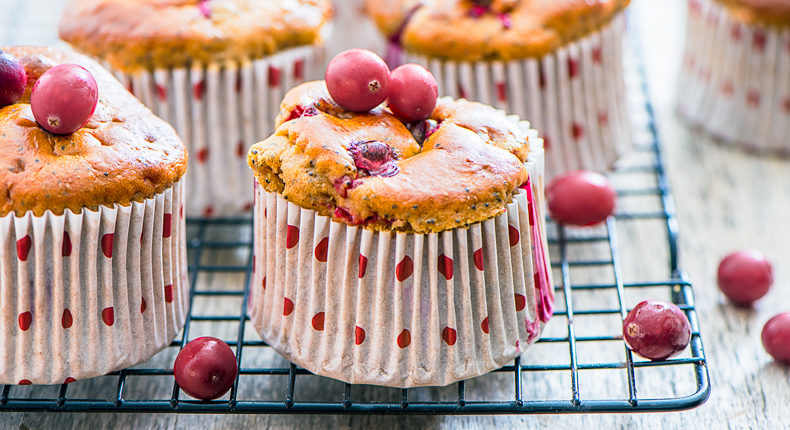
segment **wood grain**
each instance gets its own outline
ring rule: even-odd
[[[783,428],[790,419],[790,370],[773,363],[760,344],[759,334],[764,322],[776,313],[790,310],[790,279],[789,258],[790,228],[786,221],[790,211],[790,166],[787,161],[756,157],[728,149],[687,128],[673,115],[674,80],[682,50],[685,1],[671,0],[660,2],[633,2],[630,29],[640,32],[648,75],[665,151],[665,162],[675,197],[681,229],[681,265],[691,276],[714,389],[707,404],[691,411],[661,414],[637,414],[435,417],[246,415],[70,414],[0,413],[0,428],[116,429],[121,428],[384,428],[443,428],[474,429],[495,427],[508,428],[622,428],[661,429],[686,427]],[[771,293],[752,310],[739,310],[724,301],[715,284],[715,269],[719,259],[729,251],[741,248],[759,248],[774,261],[776,282]],[[56,44],[56,23],[63,2],[56,0],[1,0],[0,5],[0,44]],[[662,241],[660,225],[649,228],[618,222],[618,237],[627,250],[621,259],[625,281],[667,278],[666,253],[655,246]],[[591,376],[582,372],[580,383],[583,396],[623,394],[625,380],[621,371],[604,371]],[[509,375],[488,375],[467,383],[468,398],[510,399],[513,394]],[[298,377],[296,398],[338,401],[342,393],[342,384],[315,376]],[[525,398],[559,393],[567,399],[570,382],[566,371],[543,377],[524,376]],[[661,372],[638,374],[641,394],[674,394],[692,391],[687,379],[668,384]],[[169,398],[172,382],[169,376],[153,380],[129,380],[128,396]],[[284,399],[284,381],[260,378],[247,384],[240,395],[276,400]],[[78,383],[69,388],[69,396],[92,395],[111,399],[116,378],[105,377]],[[582,362],[623,357],[622,343],[615,342],[609,347],[580,345],[579,356]],[[614,334],[618,327],[618,319],[576,319],[578,334]],[[567,357],[567,345],[541,344],[523,358],[533,363],[553,357]],[[216,301],[197,301],[195,310],[231,314],[237,311],[240,299],[229,298]],[[398,399],[398,390],[372,387],[354,387],[354,399]],[[578,306],[617,306],[611,294],[579,293],[573,297]],[[200,287],[237,289],[242,280],[237,276],[201,276]],[[248,354],[245,348],[244,365],[284,365],[284,360],[270,351]],[[412,390],[412,400],[434,398],[454,399],[455,387]],[[547,335],[567,335],[565,318],[557,317],[547,327]],[[574,282],[592,277],[599,279],[611,275],[594,270],[573,272]],[[170,352],[156,356],[148,365],[167,367],[174,357]],[[211,256],[226,261],[245,262],[246,255],[227,253]],[[607,250],[586,248],[573,251],[575,256],[599,256]],[[211,332],[216,335],[230,336],[237,329],[233,322]],[[55,396],[56,386],[29,395]],[[195,325],[191,338],[208,329]],[[626,301],[634,305],[641,297],[631,294]],[[254,329],[247,327],[246,338],[255,339]],[[638,291],[646,296],[655,293]]]

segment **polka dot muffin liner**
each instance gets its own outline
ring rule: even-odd
[[[334,6],[333,27],[341,29],[353,29],[353,31],[332,31],[327,43],[330,58],[345,50],[355,48],[367,49],[383,56],[387,45],[384,37],[380,35],[374,22],[366,12],[365,0],[333,0]]]
[[[744,23],[731,17],[726,8],[709,0],[688,1],[688,16],[685,54],[680,75],[677,108],[680,115],[724,143],[755,152],[790,156],[790,31]]]
[[[460,62],[446,61],[405,53],[405,60],[425,65],[436,76],[440,94],[482,102],[516,114],[522,118],[529,118],[534,127],[541,131],[544,139],[548,179],[567,171],[583,169],[603,172],[612,168],[615,161],[631,147],[629,120],[622,63],[625,20],[622,13],[603,29],[542,57],[504,62]]]
[[[274,131],[274,120],[279,112],[280,103],[287,90],[302,82],[323,77],[325,55],[323,46],[306,46],[285,51],[262,59],[220,64],[196,65],[190,68],[162,69],[130,75],[114,71],[116,76],[134,94],[156,114],[171,124],[185,143],[190,154],[188,169],[185,178],[187,191],[190,197],[186,204],[187,215],[193,217],[233,216],[251,211],[253,191],[246,159],[247,151],[252,144],[269,136]]]
[[[7,214],[0,219],[0,384],[59,384],[101,375],[145,361],[170,343],[184,325],[189,295],[187,272],[185,228],[183,212],[184,185],[178,183],[162,193],[141,202],[134,202],[128,206],[116,205],[74,213],[68,210],[61,216],[48,211],[43,216]]]
[[[398,387],[441,386],[487,373],[511,362],[536,340],[553,311],[554,297],[546,242],[543,208],[542,149],[534,149],[527,164],[532,179],[515,196],[505,212],[495,218],[463,228],[429,234],[410,234],[372,231],[339,223],[288,202],[281,196],[256,187],[254,264],[249,307],[252,324],[267,343],[290,361],[314,373],[350,383]]]

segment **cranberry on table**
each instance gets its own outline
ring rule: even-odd
[[[762,253],[752,250],[732,252],[720,261],[717,273],[717,283],[724,295],[735,304],[741,306],[749,306],[762,297],[768,292],[773,282],[773,272],[772,265]]]
[[[20,99],[24,92],[26,86],[27,78],[26,73],[24,69],[16,58],[7,52],[0,51],[0,107],[7,106],[15,103]]]
[[[325,75],[326,86],[331,97],[340,106],[351,111],[360,112],[368,111],[382,103],[388,96],[390,77],[390,71],[384,60],[374,53],[363,49],[350,49],[339,54],[332,59],[327,67]]]
[[[51,68],[39,77],[32,89],[30,102],[33,115],[40,126],[53,134],[70,134],[81,128],[89,121],[95,110],[98,99],[98,90],[96,81],[90,72],[81,66],[74,64],[61,64]]]
[[[202,400],[212,400],[222,396],[232,387],[238,371],[236,357],[231,348],[223,341],[213,337],[200,337],[188,343],[179,353],[174,364],[174,373],[175,379],[181,389],[189,395]]]
[[[615,211],[616,193],[606,177],[598,173],[587,171],[573,171],[554,179],[549,185],[546,192],[549,211],[552,218],[558,222],[565,224],[585,226],[596,224],[603,221]]]
[[[391,73],[388,106],[395,116],[405,122],[412,122],[424,120],[430,116],[437,104],[438,92],[438,85],[432,73],[422,66],[417,64],[404,64],[394,69]]]
[[[775,316],[768,321],[763,328],[761,335],[762,342],[765,350],[779,362],[786,364],[790,364],[790,312],[785,312]]]
[[[629,312],[623,323],[623,337],[629,348],[635,353],[645,358],[655,361],[664,360],[685,349],[691,339],[691,326],[687,317],[676,305],[667,302],[647,300],[641,302]]]

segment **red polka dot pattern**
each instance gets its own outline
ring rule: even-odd
[[[575,123],[572,126],[572,130],[571,130],[573,138],[577,140],[581,139],[584,135],[584,128],[581,124]]]
[[[266,277],[264,276],[262,280],[262,287],[265,291],[266,287]]]
[[[281,70],[277,67],[273,66],[269,66],[268,71],[268,83],[270,87],[276,87],[280,85],[280,80]]]
[[[68,377],[64,380],[63,384],[69,384],[73,382],[76,382],[76,379],[72,377]]]
[[[73,317],[69,309],[65,309],[62,314],[61,323],[61,324],[64,329],[69,329],[73,324]]]
[[[199,101],[202,99],[204,93],[205,87],[205,82],[203,80],[196,82],[192,87],[193,98]]]
[[[108,326],[113,326],[114,324],[114,308],[112,307],[107,307],[102,310],[101,314],[103,322]]]
[[[172,214],[166,212],[163,216],[163,238],[167,238],[171,237],[171,222]]]
[[[366,335],[365,331],[361,327],[357,326],[355,328],[355,344],[358,345],[362,344],[364,342]]]
[[[166,285],[164,288],[164,294],[165,302],[168,303],[172,303],[173,301],[173,286],[171,285]]]
[[[597,64],[601,64],[602,62],[602,55],[603,51],[602,50],[602,46],[598,45],[593,48],[592,53],[592,61]]]
[[[167,99],[167,90],[164,86],[160,84],[156,84],[156,89],[157,95],[161,102],[162,101],[166,101]]]
[[[368,260],[366,256],[365,256],[361,254],[359,256],[359,272],[358,276],[359,278],[363,278],[365,276],[367,265]]]
[[[101,248],[104,255],[108,258],[112,258],[113,253],[113,249],[114,233],[109,233],[102,236],[101,241]]]
[[[487,316],[481,323],[481,329],[485,334],[489,334],[489,319]]]
[[[514,299],[515,297],[515,305],[516,311],[523,311],[526,305],[526,296],[525,296],[521,294],[515,294]]]
[[[30,327],[32,323],[32,315],[30,311],[27,311],[20,314],[19,314],[18,318],[18,322],[19,328],[23,331],[27,331]]]
[[[484,270],[484,261],[483,248],[481,248],[473,252],[473,258],[474,264],[477,269],[477,270],[482,271]]]
[[[202,164],[206,162],[208,158],[209,152],[208,148],[206,147],[199,149],[196,153],[196,158],[198,162]]]
[[[293,313],[294,308],[294,304],[292,300],[286,297],[284,299],[283,316],[287,316]]]
[[[299,238],[299,230],[297,227],[290,225],[287,226],[286,241],[286,249],[290,249],[294,248],[298,244]]]
[[[397,337],[396,341],[398,346],[401,348],[405,348],[410,345],[411,339],[410,333],[408,329],[404,329]]]
[[[413,272],[413,261],[409,256],[405,256],[396,266],[396,276],[399,282],[403,282],[411,276]]]
[[[453,260],[443,254],[438,257],[438,270],[441,275],[443,275],[446,280],[451,280],[453,276]]]
[[[72,244],[68,232],[64,231],[63,237],[62,248],[62,257],[68,257],[71,255],[72,249]]]
[[[237,158],[241,158],[244,157],[245,153],[244,149],[244,145],[243,141],[239,141],[236,146],[236,154]]]
[[[449,327],[445,327],[442,331],[442,339],[450,346],[456,345],[455,344],[457,340],[457,331],[454,329]]]
[[[496,84],[497,96],[499,102],[505,103],[507,102],[506,91],[506,86],[504,82],[497,82]]]
[[[515,246],[519,243],[520,236],[519,232],[517,228],[509,224],[508,229],[509,239],[509,243],[511,247]]]
[[[579,64],[577,60],[573,58],[569,57],[568,60],[568,70],[569,76],[571,79],[576,78],[579,74]]]
[[[18,382],[18,385],[32,385],[32,383],[31,381],[26,379],[23,379]]]
[[[300,81],[304,79],[304,61],[303,59],[299,59],[294,61],[293,75],[295,80]]]
[[[320,312],[316,314],[312,317],[311,323],[313,328],[318,331],[323,331],[324,329],[324,324],[325,314],[324,312]]]
[[[16,241],[17,255],[20,261],[26,261],[29,255],[32,245],[32,238],[28,235],[26,235],[22,238]]]
[[[327,258],[329,238],[325,237],[319,242],[314,251],[315,258],[320,262],[326,262]]]
[[[143,298],[142,297],[140,309],[140,313],[144,313],[147,308],[147,303],[145,299]]]

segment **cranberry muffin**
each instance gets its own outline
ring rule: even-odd
[[[685,55],[680,76],[677,103],[677,111],[690,125],[699,127],[720,142],[752,152],[790,157],[790,37],[787,30],[790,26],[790,2],[774,0],[689,0]]]
[[[630,145],[629,124],[625,102],[622,62],[623,11],[630,0],[472,0],[423,2],[419,0],[366,0],[367,10],[391,45],[390,52],[402,51],[401,58],[391,58],[389,62],[417,62],[429,68],[437,78],[441,94],[483,102],[527,118],[543,133],[546,149],[548,176],[554,176],[569,170],[607,170]]]
[[[109,73],[93,61],[79,54],[40,47],[13,47],[1,49],[16,57],[26,72],[27,82],[22,98],[0,109],[0,259],[5,268],[0,274],[0,301],[3,309],[0,328],[0,384],[54,384],[100,375],[145,361],[169,343],[184,324],[188,301],[182,179],[187,167],[187,152],[172,127],[152,114]],[[77,64],[88,70],[98,85],[98,102],[90,121],[71,134],[55,135],[39,126],[31,108],[31,91],[44,73],[59,64]]]
[[[158,115],[174,126],[192,154],[186,185],[192,197],[187,203],[187,215],[201,217],[241,214],[250,210],[252,189],[245,168],[245,154],[251,144],[269,135],[273,129],[272,118],[277,114],[279,102],[286,90],[295,84],[316,77],[323,64],[323,41],[332,12],[329,0],[70,0],[64,9],[59,28],[61,38],[77,49],[104,62],[127,87]]]
[[[508,363],[536,339],[552,312],[553,298],[545,237],[543,207],[542,141],[527,123],[483,104],[441,97],[428,119],[404,124],[382,105],[364,113],[346,111],[332,100],[322,80],[298,85],[285,96],[274,135],[252,146],[247,158],[256,178],[255,230],[255,264],[250,303],[252,322],[265,341],[289,360],[317,374],[349,382],[404,387],[447,384],[486,373]]]

